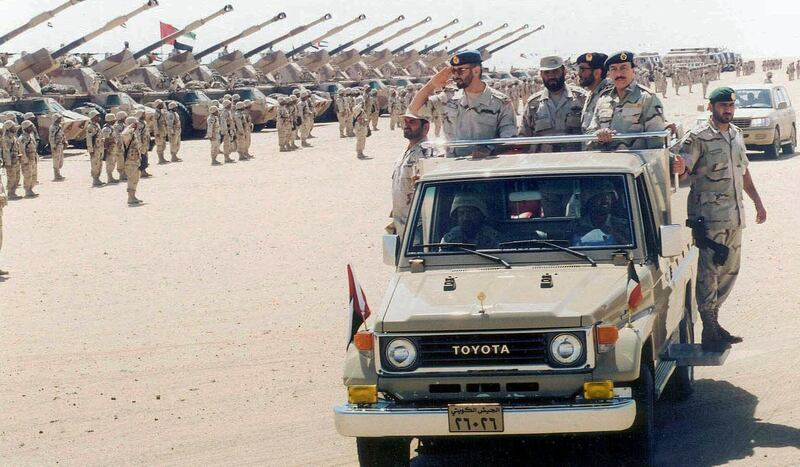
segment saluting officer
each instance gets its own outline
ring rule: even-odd
[[[581,116],[587,93],[582,89],[566,84],[566,73],[563,61],[560,57],[554,56],[541,58],[540,65],[540,74],[544,83],[545,89],[532,95],[526,104],[519,132],[521,136],[545,136],[581,134]],[[548,152],[581,151],[581,143],[566,143],[564,144],[536,144],[530,149],[534,152]]]
[[[742,190],[752,199],[756,209],[756,224],[766,222],[767,214],[748,169],[748,160],[742,131],[731,123],[735,109],[735,91],[728,87],[714,89],[710,95],[708,107],[711,115],[709,119],[688,132],[673,163],[673,171],[690,180],[691,186],[688,202],[688,224],[693,227],[695,242],[700,250],[697,275],[696,296],[699,312],[703,323],[702,340],[703,348],[710,351],[723,351],[731,345],[743,341],[741,337],[732,335],[718,323],[719,309],[731,292],[739,271],[742,239],[742,230],[745,225],[745,217]]]
[[[516,116],[509,97],[487,85],[482,79],[482,57],[478,50],[468,50],[459,53],[450,58],[449,65],[434,75],[414,96],[407,110],[417,115],[430,99],[441,99],[444,135],[449,140],[468,140],[517,137]],[[433,95],[437,90],[445,87],[451,78],[460,89],[449,98],[445,94]],[[474,152],[475,148],[458,148],[448,151],[448,156],[464,156]],[[480,154],[486,150],[479,149]]]
[[[610,55],[605,62],[608,78],[613,85],[602,91],[594,111],[592,119],[587,131],[596,134],[601,147],[605,149],[643,149],[660,147],[662,143],[656,138],[647,139],[638,138],[610,144],[613,133],[638,133],[664,130],[666,126],[663,114],[663,107],[657,96],[651,91],[634,82],[634,53],[625,51]],[[594,146],[596,142],[589,145]]]

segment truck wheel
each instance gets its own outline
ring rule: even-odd
[[[783,154],[788,156],[794,154],[795,149],[797,142],[796,128],[793,126],[791,131],[791,135],[790,139],[788,143],[783,145],[782,148]]]
[[[404,467],[409,466],[410,462],[409,443],[408,439],[398,438],[364,438],[360,437],[356,439],[359,462],[360,466],[365,467]]]
[[[624,454],[629,461],[631,466],[654,466],[655,457],[656,437],[654,419],[654,411],[655,399],[653,374],[647,359],[643,358],[640,370],[640,375],[633,388],[633,393],[636,404],[636,417],[633,425],[625,434],[627,445],[632,448]]]
[[[669,380],[663,394],[666,398],[676,401],[682,401],[688,399],[694,391],[694,371],[693,366],[679,366],[675,370]],[[681,344],[695,344],[694,327],[691,316],[691,310],[687,307],[685,307],[684,317],[681,321],[679,327],[679,336]]]
[[[781,146],[780,141],[780,130],[776,127],[773,139],[773,143],[764,150],[765,154],[768,158],[773,159],[778,159],[780,155]]]

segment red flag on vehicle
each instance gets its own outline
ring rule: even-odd
[[[643,298],[640,282],[640,280],[636,272],[633,261],[629,261],[628,266],[627,297],[628,312],[631,314],[635,312],[640,304]]]
[[[362,323],[366,322],[371,313],[362,288],[355,277],[352,267],[349,263],[347,269],[349,292],[349,320],[347,346],[349,345]]]
[[[169,24],[160,21],[160,34],[162,39],[178,31],[177,28]],[[165,43],[169,45],[174,45],[175,39],[168,41]]]

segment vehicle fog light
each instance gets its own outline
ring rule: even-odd
[[[399,338],[391,340],[386,347],[385,355],[389,364],[399,369],[407,368],[414,364],[417,358],[417,351],[414,345],[410,340],[403,338]]]
[[[352,386],[348,386],[348,402],[352,404],[373,404],[377,402],[377,385],[354,385]]]
[[[550,345],[550,352],[553,359],[558,363],[564,365],[572,364],[581,358],[583,351],[582,343],[578,337],[573,334],[560,334],[553,338]]]
[[[587,382],[583,384],[584,397],[586,400],[609,399],[613,399],[614,392],[613,381],[603,381]]]

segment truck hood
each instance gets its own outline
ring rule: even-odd
[[[744,118],[757,118],[768,117],[776,111],[771,108],[737,108],[735,114],[735,118],[739,119]]]
[[[423,273],[399,272],[391,289],[391,298],[387,301],[377,328],[386,332],[449,331],[503,329],[579,327],[596,323],[613,311],[623,309],[626,297],[627,267],[600,264],[596,267],[586,266],[525,267],[517,265],[511,269],[490,269],[427,271]],[[455,280],[455,290],[444,291],[445,279],[451,277]],[[548,274],[552,280],[552,287],[542,287]],[[478,297],[481,292],[485,295],[482,306]]]

